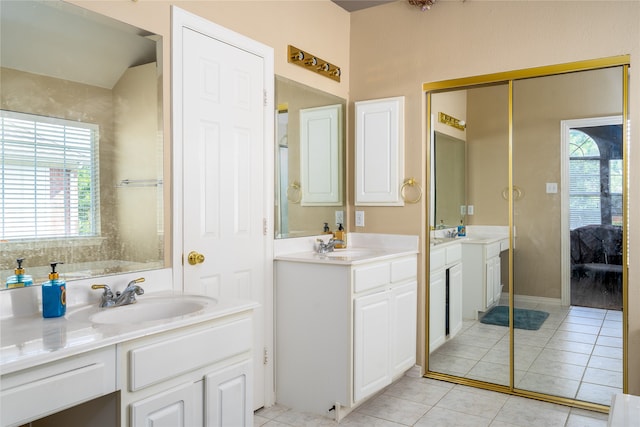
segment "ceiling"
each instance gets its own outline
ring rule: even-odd
[[[347,11],[351,12],[372,7],[388,3],[395,1],[396,0],[331,0],[335,3]]]

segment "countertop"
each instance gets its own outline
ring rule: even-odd
[[[430,248],[435,249],[440,248],[448,245],[456,243],[469,244],[488,244],[505,240],[506,239],[508,240],[509,236],[498,236],[478,235],[476,236],[469,236],[450,238],[445,237],[441,238],[432,238],[430,241]]]
[[[158,292],[139,296],[136,305],[144,305],[158,299],[167,299],[195,298],[203,301],[203,308],[188,314],[166,319],[131,323],[104,324],[94,323],[89,320],[90,316],[104,310],[116,310],[130,306],[102,309],[95,305],[80,305],[68,308],[65,316],[58,318],[43,318],[40,314],[28,316],[3,318],[1,322],[0,341],[0,373],[6,374],[104,347],[157,333],[188,326],[253,309],[258,306],[256,302],[226,298],[222,300],[194,295],[184,295],[172,292]]]
[[[409,255],[415,255],[417,250],[408,248],[404,249],[400,248],[381,248],[359,247],[351,247],[343,249],[336,249],[332,252],[321,254],[310,250],[308,251],[282,254],[275,257],[275,261],[288,261],[321,264],[350,265],[355,265],[384,260],[395,257]]]

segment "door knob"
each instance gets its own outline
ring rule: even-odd
[[[191,251],[188,255],[188,261],[190,265],[194,265],[203,263],[205,260],[205,256],[202,254],[195,251]]]

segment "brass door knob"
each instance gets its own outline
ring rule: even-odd
[[[191,251],[188,255],[188,261],[190,265],[194,265],[203,263],[205,260],[205,256],[202,254],[195,251]]]

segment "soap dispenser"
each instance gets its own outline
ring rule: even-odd
[[[466,236],[466,228],[463,223],[463,221],[461,218],[460,224],[457,228],[457,234],[459,237],[463,237]]]
[[[334,234],[331,231],[329,226],[327,222],[325,222],[323,228],[323,234]]]
[[[66,284],[63,280],[59,279],[59,274],[55,271],[58,264],[62,264],[62,262],[53,262],[50,264],[51,268],[51,273],[49,273],[49,281],[42,284],[42,313],[44,318],[51,318],[64,316],[66,309]]]
[[[340,240],[345,243],[336,243],[335,246],[336,249],[342,249],[347,247],[346,233],[343,227],[342,223],[338,223],[339,227],[335,233],[335,239]]]
[[[25,270],[22,265],[24,258],[17,259],[17,266],[15,270],[15,274],[7,278],[6,284],[6,288],[17,288],[30,286],[33,284],[33,280],[31,276],[25,274]]]

